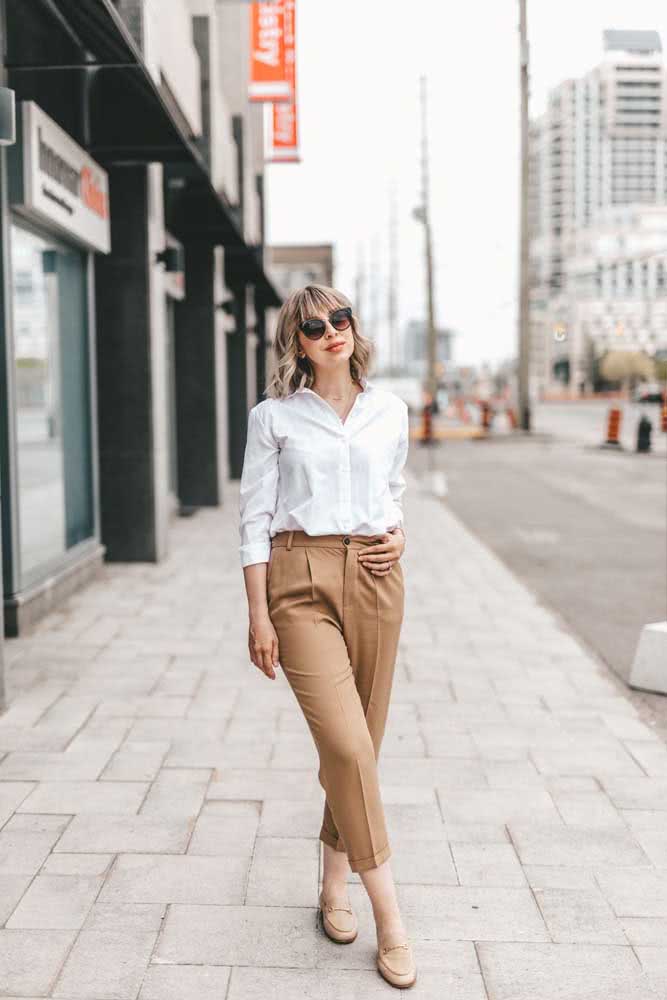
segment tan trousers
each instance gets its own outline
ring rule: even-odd
[[[386,575],[377,576],[357,560],[361,550],[377,541],[377,536],[330,534],[313,536],[301,531],[284,531],[273,537],[267,574],[268,608],[279,642],[278,660],[308,722],[319,756],[318,778],[327,795],[319,838],[337,850],[347,852],[350,868],[356,872],[376,867],[391,855],[378,781],[377,762],[386,722],[398,643],[404,609],[404,578],[399,560]]]

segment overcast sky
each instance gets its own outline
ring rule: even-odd
[[[437,323],[457,331],[455,358],[460,363],[494,362],[514,354],[516,333],[518,170],[518,0],[471,0],[456,7],[426,0],[397,4],[368,0],[297,0],[298,75],[302,163],[267,166],[268,236],[269,243],[332,242],[335,248],[336,284],[353,299],[360,263],[367,279],[361,307],[366,333],[376,340],[381,355],[386,346],[391,188],[396,190],[398,226],[398,305],[401,323],[426,315],[422,228],[411,216],[420,191],[419,75],[428,76],[432,215],[435,246]],[[667,9],[663,0],[528,0],[531,70],[531,114],[542,110],[549,89],[566,78],[583,74],[600,60],[604,28],[656,29],[667,45]]]

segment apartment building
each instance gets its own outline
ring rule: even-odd
[[[531,376],[536,389],[549,389],[566,377],[573,389],[589,387],[593,359],[613,345],[652,351],[665,345],[660,305],[647,311],[645,302],[663,298],[660,257],[667,251],[660,208],[667,204],[667,97],[661,39],[655,31],[604,31],[602,61],[582,78],[564,81],[551,92],[545,112],[531,122],[529,176],[530,269],[531,290]],[[623,330],[623,338],[610,337],[610,330]]]

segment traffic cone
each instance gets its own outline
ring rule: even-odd
[[[600,447],[617,448],[621,448],[619,437],[622,412],[620,408],[616,407],[612,407],[608,412],[607,429],[607,439]]]

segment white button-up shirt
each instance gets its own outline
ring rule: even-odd
[[[363,390],[357,395],[344,423],[331,404],[310,388],[300,388],[283,398],[266,397],[249,410],[247,438],[240,487],[240,553],[242,567],[269,560],[272,536],[281,531],[301,529],[311,535],[335,533],[377,535],[404,523],[401,498],[407,484],[402,472],[407,458],[409,443],[407,404],[393,392],[376,386],[362,375]]]

